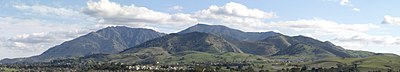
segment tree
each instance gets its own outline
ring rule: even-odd
[[[216,65],[216,70],[221,70],[221,66],[219,64],[217,67]]]
[[[263,69],[264,69],[264,67],[266,66],[262,65],[258,68]]]
[[[303,65],[300,71],[303,72],[307,71],[307,66]]]
[[[242,70],[243,66],[241,65],[239,65],[238,68],[238,70]]]
[[[247,69],[246,68],[244,72],[255,72],[254,68],[251,66],[250,65]]]
[[[230,66],[226,66],[226,69],[230,69]]]

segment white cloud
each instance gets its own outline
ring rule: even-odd
[[[396,36],[384,35],[376,35],[362,34],[358,34],[360,35],[346,36],[336,36],[336,38],[331,41],[333,41],[338,45],[343,47],[347,49],[360,50],[376,52],[391,53],[393,53],[400,54],[396,48],[398,48],[400,45],[400,37]]]
[[[182,11],[184,8],[184,7],[177,5],[169,7],[170,10]]]
[[[209,9],[202,10],[198,12],[197,16],[201,18],[209,18],[220,19],[220,17],[236,17],[251,18],[264,19],[278,17],[272,12],[265,12],[261,10],[257,9],[250,9],[243,5],[238,3],[233,2],[229,2],[223,6],[219,6],[213,5],[208,8]]]
[[[227,3],[223,6],[219,6],[213,5],[208,8],[209,9],[204,9],[196,12],[193,16],[195,18],[199,19],[200,22],[203,22],[215,24],[220,24],[235,28],[236,28],[247,31],[261,31],[253,28],[256,27],[261,27],[266,25],[264,22],[265,19],[276,18],[277,16],[275,13],[271,12],[267,12],[257,9],[251,9],[241,4],[233,2],[228,2],[230,3]]]
[[[370,43],[376,44],[391,45],[400,45],[400,37],[398,37],[386,35],[377,36],[365,34],[359,34],[361,35],[345,36],[339,36],[333,40],[335,40],[341,42],[354,42],[366,44],[372,44]]]
[[[22,57],[37,55],[52,47],[68,40],[70,40],[77,37],[78,36],[88,33],[89,30],[70,30],[72,31],[58,32],[46,32],[38,33],[26,34],[18,35],[14,37],[6,39],[3,39],[0,43],[0,50],[4,50],[8,51],[7,54],[4,55],[9,58]],[[0,51],[1,52],[6,52],[4,51]]]
[[[315,18],[313,19],[303,19],[292,21],[275,22],[271,22],[270,25],[273,26],[277,26],[279,27],[291,29],[297,31],[313,31],[318,34],[321,35],[321,34],[334,35],[352,35],[366,32],[367,31],[376,28],[380,28],[380,27],[373,24],[341,24],[331,21]]]
[[[379,29],[381,27],[373,24],[343,24],[332,21],[321,19],[315,18],[313,19],[303,19],[291,21],[273,22],[269,24],[271,27],[275,27],[281,30],[287,30],[284,32],[290,32],[296,34],[302,34],[306,36],[310,36],[319,40],[326,40],[334,42],[334,43],[347,49],[366,50],[367,50],[368,46],[366,46],[370,43],[373,43],[377,45],[394,44],[399,43],[396,41],[390,41],[393,40],[399,39],[395,37],[385,36],[382,37],[378,36],[371,36],[365,37],[368,35],[367,32],[375,29]],[[355,38],[353,37],[358,36],[360,35],[364,35],[360,38]],[[381,39],[383,40],[378,40]]]
[[[151,10],[145,7],[140,7],[133,5],[127,6],[118,4],[118,3],[107,1],[109,0],[101,0],[97,2],[91,1],[87,2],[87,7],[82,10],[82,12],[93,17],[97,18],[102,19],[101,24],[106,24],[123,25],[127,25],[135,27],[141,27],[145,26],[156,27],[162,27],[171,29],[172,28],[176,28],[177,26],[181,26],[187,24],[193,24],[197,23],[197,19],[193,18],[192,18],[190,14],[176,13],[178,14],[170,14]]]
[[[33,19],[29,19],[10,17],[0,17],[0,24],[2,29],[0,31],[4,32],[8,32],[5,34],[0,35],[0,37],[8,37],[17,35],[21,34],[34,33],[41,32],[58,31],[62,31],[79,28],[85,25],[71,24],[61,24],[53,22],[45,21],[47,20]]]
[[[400,18],[399,17],[395,17],[387,15],[386,16],[385,14],[384,19],[382,23],[386,24],[399,25],[400,25]]]
[[[349,5],[350,4],[350,0],[340,0],[340,5]]]
[[[353,11],[360,11],[360,9],[358,8],[353,8]]]
[[[343,24],[332,21],[315,18],[316,19],[302,19],[293,21],[271,22],[269,25],[273,27],[278,27],[278,29],[285,30],[290,29],[292,30],[288,32],[291,32],[303,34],[307,36],[310,36],[319,40],[324,40],[322,39],[328,40],[334,42],[334,44],[341,46],[347,49],[362,50],[372,51],[376,52],[375,49],[377,48],[384,47],[388,47],[395,48],[396,46],[400,46],[400,37],[398,36],[384,35],[373,35],[366,33],[372,30],[379,29],[381,27],[374,24]],[[379,52],[388,52],[384,50],[383,50]],[[385,48],[386,50],[390,50],[390,48]]]
[[[59,7],[54,7],[43,5],[31,5],[21,4],[20,4],[13,5],[14,8],[25,11],[29,11],[33,13],[41,15],[45,15],[50,16],[48,15],[53,15],[57,17],[74,18],[85,18],[84,14],[82,14],[78,11],[77,11],[70,9]]]
[[[352,1],[348,0],[321,0],[324,1],[333,2],[337,3],[337,2],[342,6],[350,7],[351,9],[351,10],[355,11],[359,12],[357,11],[361,11],[361,9],[356,7],[356,6],[352,4]]]
[[[70,40],[76,37],[89,32],[88,30],[69,30],[71,31],[57,32],[44,32],[38,33],[26,34],[18,35],[14,37],[6,39],[5,42],[2,43],[1,47],[3,47],[15,50],[29,51],[33,51],[39,53],[40,53],[43,51],[48,49],[49,48],[58,44],[60,44],[65,41]]]
[[[87,27],[85,25],[71,24],[61,24],[45,21],[47,20],[31,19],[26,19],[10,17],[0,17],[0,24],[2,28],[0,32],[6,32],[1,34],[0,37],[0,52],[2,53],[6,53],[8,54],[3,54],[0,58],[7,57],[23,57],[35,55],[39,54],[51,47],[61,43],[65,41],[76,37],[89,31],[95,29],[89,27],[85,28],[83,27]]]
[[[272,12],[265,12],[258,9],[251,9],[241,4],[233,2],[228,3],[223,6],[219,6],[213,5],[206,9],[201,10],[196,12],[192,14],[187,14],[181,13],[171,14],[160,12],[155,11],[148,9],[145,7],[140,7],[133,5],[123,5],[113,2],[108,1],[110,0],[101,0],[96,2],[92,1],[89,1],[86,8],[82,9],[82,12],[90,16],[95,17],[100,19],[99,24],[118,25],[127,25],[133,27],[143,27],[155,29],[163,31],[168,33],[176,31],[200,22],[204,22],[216,24],[223,24],[232,27],[236,27],[243,30],[254,31],[261,31],[251,28],[253,27],[257,27],[265,25],[264,20],[271,18],[276,18],[277,16]],[[180,6],[174,6],[175,9],[180,9]]]

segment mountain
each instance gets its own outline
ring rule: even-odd
[[[239,59],[245,60],[245,58],[250,60],[251,59],[256,60],[256,58],[263,58],[261,57],[253,56],[249,58],[246,57],[250,55],[244,53],[237,47],[223,38],[212,34],[206,33],[196,32],[186,33],[180,34],[174,33],[163,36],[143,43],[134,47],[127,49],[123,51],[118,54],[105,55],[101,56],[95,55],[82,58],[82,60],[87,61],[113,62],[133,63],[150,64],[157,62],[168,63],[172,63],[183,62],[187,63],[194,62],[205,62],[214,61],[212,62],[223,60],[227,60],[236,61],[228,58],[239,57],[244,57]]]
[[[144,48],[157,47],[163,48],[163,50],[165,50],[171,54],[175,54],[184,52],[193,51],[199,52],[214,53],[222,53],[231,52],[242,53],[242,51],[234,45],[223,38],[212,34],[197,32],[190,32],[192,33],[174,34],[176,33],[171,34],[158,38],[151,40],[139,45],[132,48],[126,50],[120,53],[131,53]]]
[[[298,56],[305,55],[311,58],[316,57],[320,58],[331,57],[364,57],[369,56],[374,54],[372,52],[358,51],[347,50],[333,44],[327,41],[323,42],[309,37],[301,36],[292,36],[294,37],[284,35],[279,33],[271,32],[245,32],[220,25],[215,25],[197,24],[179,32],[180,33],[199,32],[208,33],[223,37],[225,39],[230,42],[234,45],[238,47],[245,53],[259,55],[267,57],[294,56]]]
[[[99,30],[77,38],[73,40],[65,42],[60,45],[51,48],[40,55],[27,58],[9,59],[0,60],[0,63],[27,62],[39,62],[48,61],[56,59],[73,58],[87,56],[83,58],[98,61],[125,62],[131,62],[138,61],[148,63],[145,61],[161,61],[165,60],[176,61],[180,61],[184,60],[189,61],[197,61],[192,59],[186,60],[189,57],[193,56],[208,57],[213,59],[203,60],[202,61],[220,60],[220,56],[230,56],[230,52],[240,56],[245,56],[258,55],[253,58],[259,58],[261,57],[275,59],[298,60],[316,60],[333,57],[352,58],[356,57],[357,58],[367,57],[376,54],[371,52],[361,51],[347,50],[339,46],[337,46],[328,41],[323,42],[309,37],[301,36],[289,36],[273,32],[245,32],[220,25],[212,25],[198,24],[177,33],[172,33],[167,35],[148,29],[123,27],[119,26],[115,27],[110,27]],[[228,53],[229,55],[223,55]]]
[[[235,29],[230,28],[222,25],[211,25],[201,24],[197,24],[195,25],[190,27],[182,31],[178,32],[180,34],[184,33],[197,32],[208,33],[219,36],[223,37],[226,40],[230,42],[241,49],[244,53],[254,54],[257,55],[268,56],[273,54],[277,52],[276,49],[269,44],[266,44],[262,42],[258,42],[256,41],[261,40],[272,36],[281,35],[281,34],[273,32],[245,32]]]
[[[315,71],[316,68],[321,69],[351,71],[359,69],[363,72],[366,71],[386,70],[390,71],[399,69],[400,57],[396,55],[392,54],[376,53],[364,51],[347,50],[328,41],[321,41],[310,37],[302,36],[289,36],[272,32],[245,32],[219,25],[212,25],[198,24],[178,33],[173,33],[165,35],[149,29],[121,27],[110,27],[102,29],[63,43],[51,48],[40,55],[27,58],[7,59],[0,60],[0,64],[3,66],[11,65],[11,69],[13,66],[25,68],[28,67],[28,70],[40,69],[42,67],[51,69],[60,67],[69,69],[68,65],[79,70],[94,70],[99,69],[102,71],[109,69],[117,70],[128,65],[158,66],[163,67],[185,66],[200,69],[204,65],[208,68],[217,68],[213,70],[242,71],[240,68],[247,70],[256,70],[287,71],[291,70],[296,71],[308,67],[308,70]]]
[[[328,41],[323,42],[309,37],[301,36],[292,36],[294,37],[282,35],[278,35],[276,36],[268,37],[268,38],[258,41],[261,42],[265,42],[274,45],[275,49],[276,47],[278,51],[276,54],[272,55],[273,56],[280,58],[284,57],[285,58],[296,58],[315,59],[319,59],[331,57],[343,57],[347,58],[352,57],[364,57],[369,56],[375,54],[371,52],[359,51],[357,51],[347,50],[339,46],[337,46]]]
[[[278,52],[276,51],[280,51],[273,45],[265,42],[255,42],[239,41],[231,41],[232,43],[238,47],[245,53],[257,55],[264,56],[270,56],[276,53]]]
[[[198,32],[209,33],[220,36],[224,37],[227,40],[238,41],[236,40],[243,41],[247,41],[252,42],[260,40],[271,36],[278,35],[279,35],[279,33],[271,32],[245,32],[238,30],[226,27],[227,26],[217,25],[210,25],[202,24],[198,24],[193,26],[192,26],[184,30],[179,32],[179,33],[183,33]]]
[[[29,57],[31,58],[18,59],[16,60],[24,61],[24,60],[36,62],[45,61],[49,61],[54,59],[80,56],[84,56],[94,54],[112,54],[117,53],[131,47],[133,47],[144,42],[164,35],[163,33],[160,33],[150,29],[136,28],[131,28],[123,26],[117,26],[115,27],[108,27],[79,37],[70,41],[67,41],[59,45],[53,47],[49,49],[43,53],[37,56]],[[13,61],[13,59],[4,59],[6,60],[1,60],[4,61]]]

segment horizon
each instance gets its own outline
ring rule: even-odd
[[[369,51],[379,53],[391,53],[400,55],[400,33],[396,33],[400,27],[400,10],[396,10],[398,1],[378,1],[387,4],[385,5],[379,4],[371,6],[377,6],[377,8],[372,8],[368,5],[377,1],[345,0],[321,0],[299,1],[299,3],[285,0],[281,1],[219,1],[212,3],[205,1],[161,1],[161,5],[159,1],[146,1],[106,0],[87,0],[65,1],[58,2],[56,1],[45,1],[41,0],[35,1],[15,0],[9,1],[0,1],[0,9],[5,10],[0,13],[0,29],[0,59],[27,57],[38,55],[52,47],[86,34],[104,28],[112,26],[124,26],[132,28],[143,28],[155,30],[155,31],[168,34],[178,32],[187,28],[198,24],[215,25],[220,25],[246,32],[266,32],[271,31],[291,36],[296,36],[300,35],[310,37],[322,41],[328,41],[338,46],[351,50],[356,50]]]

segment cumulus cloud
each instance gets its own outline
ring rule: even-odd
[[[88,32],[87,30],[70,30],[72,31],[58,32],[46,32],[27,34],[17,35],[17,36],[6,39],[0,46],[3,47],[15,50],[19,50],[29,52],[27,51],[32,51],[40,53],[43,51],[48,49],[49,48],[58,44],[60,44],[65,41],[70,40]]]
[[[170,14],[151,10],[145,7],[141,7],[133,5],[127,6],[118,4],[118,3],[107,1],[109,0],[102,0],[95,2],[96,1],[91,1],[87,2],[87,7],[82,10],[82,12],[93,17],[97,18],[102,19],[101,23],[104,24],[124,25],[128,25],[136,27],[139,26],[151,26],[166,27],[175,28],[176,26],[180,26],[186,24],[194,24],[198,21],[196,20],[198,19],[192,18],[190,14],[176,13],[178,14]]]
[[[182,11],[184,8],[184,7],[177,5],[169,7],[170,10]]]
[[[389,24],[396,25],[400,25],[400,18],[399,17],[395,17],[387,15],[385,15],[384,18],[385,19],[381,22],[384,24]]]
[[[253,18],[261,19],[272,18],[277,17],[275,13],[271,12],[265,12],[261,10],[257,9],[250,9],[243,5],[238,3],[233,2],[229,2],[223,6],[219,6],[213,5],[211,6],[207,9],[202,10],[198,12],[197,16],[201,18],[207,18],[220,19],[222,17],[236,17]]]
[[[88,33],[88,30],[70,30],[72,31],[56,32],[49,32],[35,33],[18,35],[14,37],[5,39],[6,38],[0,38],[0,48],[2,55],[0,55],[0,59],[5,58],[9,58],[26,57],[31,56],[38,55],[42,53],[48,49],[56,45],[58,45],[65,41],[70,40],[77,37],[78,36]]]
[[[216,24],[221,24],[232,27],[242,29],[240,30],[253,31],[260,31],[253,28],[263,26],[265,25],[264,21],[265,19],[276,18],[277,16],[275,13],[271,12],[267,12],[257,9],[253,8],[253,9],[247,7],[241,4],[233,2],[229,2],[222,6],[213,5],[206,9],[201,10],[196,12],[193,16],[195,18],[199,19],[199,21],[204,22],[206,22]]]
[[[172,14],[154,11],[145,7],[141,7],[133,5],[123,5],[113,2],[108,1],[110,0],[102,0],[98,1],[91,1],[87,2],[87,7],[81,10],[85,14],[100,19],[99,24],[122,25],[127,25],[133,27],[142,27],[154,29],[169,32],[174,32],[197,23],[202,22],[206,22],[216,24],[223,24],[232,27],[236,27],[243,30],[254,31],[260,31],[251,27],[257,27],[265,25],[264,20],[266,19],[275,18],[278,16],[272,12],[267,12],[257,9],[253,8],[253,9],[247,7],[241,4],[233,2],[229,2],[223,6],[219,6],[213,5],[206,9],[200,10],[190,14],[180,13]],[[172,9],[179,9],[184,8],[179,6],[173,6]]]
[[[1,32],[7,32],[0,35],[0,49],[2,53],[4,52],[8,53],[1,56],[12,57],[20,57],[36,55],[41,53],[51,47],[76,37],[82,34],[84,34],[95,29],[95,27],[86,27],[85,25],[69,24],[59,24],[37,19],[28,19],[9,17],[0,17],[0,24],[2,28]]]

